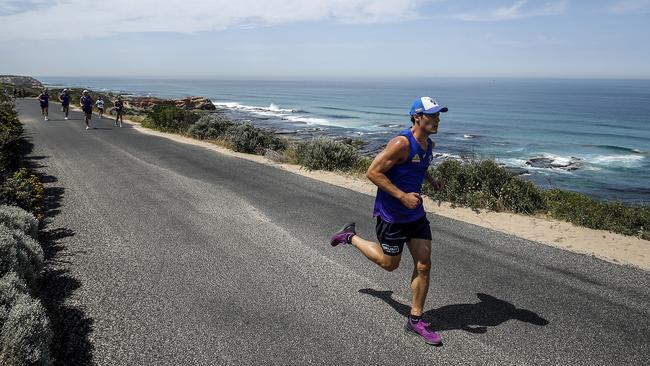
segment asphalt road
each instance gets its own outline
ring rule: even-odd
[[[557,365],[645,364],[650,358],[650,273],[617,265],[430,214],[433,235],[432,282],[424,313],[441,332],[445,345],[432,348],[402,329],[410,298],[411,257],[406,254],[398,271],[385,273],[351,247],[330,248],[327,238],[347,220],[355,220],[362,236],[374,238],[374,223],[371,217],[372,197],[202,148],[140,133],[130,127],[114,128],[111,121],[93,119],[94,130],[85,131],[80,112],[71,112],[72,120],[64,121],[57,105],[52,103],[49,121],[43,122],[36,100],[24,99],[16,104],[30,144],[29,160],[43,176],[49,193],[46,232],[48,264],[44,295],[57,332],[53,353],[59,364],[144,365],[272,364],[499,365],[532,364]]]

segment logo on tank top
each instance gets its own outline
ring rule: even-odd
[[[420,158],[419,154],[415,154],[411,161],[412,162],[419,162],[421,161]]]

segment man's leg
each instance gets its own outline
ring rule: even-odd
[[[407,244],[414,260],[414,268],[411,281],[412,297],[412,304],[409,318],[406,322],[405,329],[409,332],[417,334],[427,343],[433,345],[440,345],[442,341],[440,335],[430,328],[430,324],[421,318],[423,313],[423,308],[428,291],[429,286],[431,262],[431,239],[420,239],[412,238]],[[426,228],[428,232],[428,221]]]
[[[418,316],[422,316],[424,303],[427,295],[430,281],[431,257],[431,240],[425,239],[418,239],[412,238],[407,244],[414,261],[414,267],[411,280],[412,300],[411,315]]]
[[[354,235],[351,240],[351,244],[354,246],[369,259],[387,271],[393,271],[398,268],[401,258],[401,252],[397,255],[392,256],[384,253],[380,244],[369,241],[362,238],[357,235]]]

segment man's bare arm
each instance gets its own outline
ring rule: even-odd
[[[399,136],[390,141],[387,146],[374,160],[368,169],[366,176],[378,187],[392,196],[398,199],[408,208],[413,209],[421,202],[421,198],[419,194],[414,192],[404,192],[392,183],[385,174],[389,170],[396,164],[403,162],[408,157],[409,149],[408,141],[404,136]]]

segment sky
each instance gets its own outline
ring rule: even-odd
[[[602,78],[650,79],[650,0],[492,0],[476,1],[454,0],[184,0],[116,0],[99,2],[84,0],[0,0],[0,73],[38,76],[121,77],[127,76],[184,78],[275,79],[365,78],[388,79],[436,77]]]

